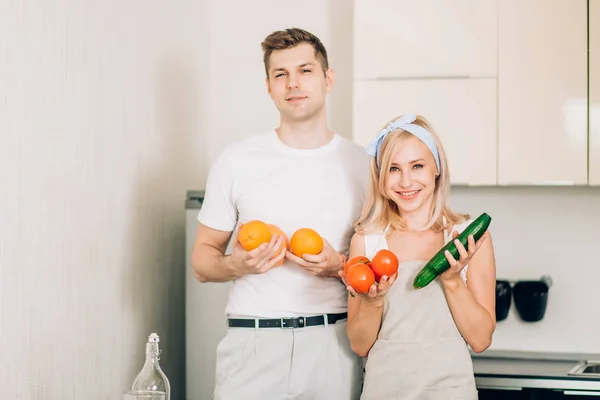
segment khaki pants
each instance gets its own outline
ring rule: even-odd
[[[328,400],[359,400],[362,382],[362,361],[350,348],[346,333],[346,319],[333,325],[307,327],[295,329],[267,328],[228,328],[227,333],[217,348],[216,376],[214,400],[289,400],[293,399]]]

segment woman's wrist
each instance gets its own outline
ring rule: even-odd
[[[383,298],[379,297],[372,298],[370,297],[365,297],[367,296],[363,297],[361,303],[362,303],[361,307],[365,307],[366,309],[376,311],[380,311],[383,307],[383,302],[384,304]]]

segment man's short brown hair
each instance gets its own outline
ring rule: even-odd
[[[264,62],[267,78],[269,77],[270,57],[273,51],[292,48],[302,43],[308,43],[312,45],[315,51],[315,57],[322,67],[324,73],[329,69],[327,52],[324,46],[318,37],[307,31],[299,28],[292,28],[283,30],[276,31],[267,36],[261,45],[264,53]]]

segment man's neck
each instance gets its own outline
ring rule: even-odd
[[[280,127],[276,129],[277,134],[280,140],[286,145],[293,148],[302,149],[312,149],[322,147],[332,140],[334,133],[328,128],[325,117],[306,121],[294,122],[281,120]]]

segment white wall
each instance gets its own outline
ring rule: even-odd
[[[555,352],[579,352],[600,354],[600,311],[598,307],[598,283],[600,279],[600,263],[597,252],[600,242],[600,188],[551,187],[475,188],[452,188],[451,205],[458,210],[471,213],[475,217],[486,211],[492,218],[491,230],[496,253],[498,279],[518,280],[537,279],[544,275],[550,275],[553,281],[549,294],[545,317],[539,322],[524,322],[519,319],[514,302],[506,320],[498,322],[491,349]]]
[[[184,384],[184,201],[186,189],[203,189],[209,164],[226,144],[248,134],[275,127],[278,115],[266,92],[260,43],[271,31],[296,25],[315,32],[330,50],[330,61],[337,71],[337,85],[328,102],[331,127],[348,137],[351,130],[351,30],[352,2],[340,0],[315,0],[299,3],[267,1],[203,1],[179,0],[168,2],[71,1],[58,3],[10,0],[0,3],[0,180],[4,194],[0,199],[0,399],[22,400],[117,399],[129,387],[143,363],[144,340],[151,331],[161,334],[163,352],[161,363],[174,388],[173,399],[182,399]]]
[[[161,362],[175,389],[174,399],[181,398],[184,373],[184,201],[186,188],[204,185],[206,165],[206,138],[202,137],[205,109],[201,79],[206,72],[207,32],[202,0],[153,1],[73,1],[53,2],[8,0],[0,2],[0,251],[0,399],[5,400],[120,400],[144,362],[144,342],[151,331],[161,335],[163,354]]]

